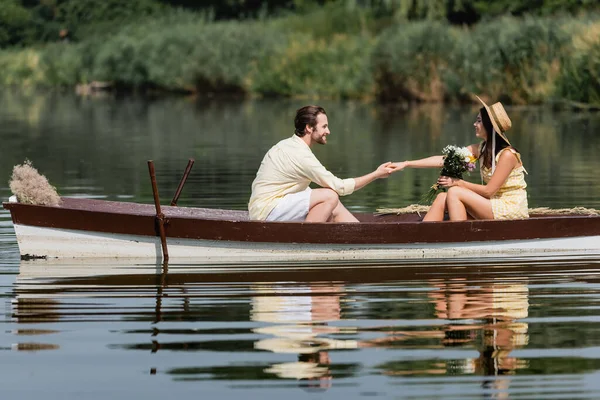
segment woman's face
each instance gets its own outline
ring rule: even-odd
[[[479,113],[474,124],[476,136],[477,137],[486,141],[488,137],[488,133],[485,128],[482,122],[481,113]]]

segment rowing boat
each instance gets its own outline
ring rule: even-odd
[[[360,223],[316,223],[251,221],[246,211],[170,206],[162,207],[166,247],[161,246],[160,230],[154,205],[126,202],[76,198],[63,198],[59,206],[20,204],[14,196],[2,206],[10,211],[22,259],[52,258],[161,259],[167,247],[170,261],[192,262],[205,265],[232,265],[307,264],[314,265],[339,262],[388,263],[411,259],[521,259],[531,257],[600,257],[600,215],[534,215],[524,220],[486,220],[423,222],[417,213],[380,215],[373,213],[356,213]]]

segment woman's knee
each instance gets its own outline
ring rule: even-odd
[[[453,187],[448,188],[447,193],[447,198],[450,199],[460,198],[461,194],[463,194],[467,189],[461,187],[455,186],[451,186]]]
[[[445,202],[447,197],[447,193],[445,192],[440,192],[436,197],[434,201],[436,203],[443,203]]]

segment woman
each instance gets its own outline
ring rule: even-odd
[[[511,121],[500,101],[488,107],[478,96],[477,98],[483,105],[474,124],[476,136],[484,141],[479,145],[473,144],[467,147],[480,162],[481,177],[485,185],[474,184],[463,180],[442,176],[438,180],[438,184],[448,189],[447,193],[439,193],[423,221],[442,221],[447,210],[451,221],[460,221],[468,218],[479,219],[517,219],[528,218],[528,208],[526,186],[524,175],[526,171],[523,166],[519,152],[512,147],[505,133],[511,126]],[[443,156],[433,156],[424,159],[394,163],[395,168],[399,170],[407,167],[418,168],[441,168],[443,164]]]

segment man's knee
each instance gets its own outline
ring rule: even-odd
[[[328,205],[332,210],[336,207],[339,202],[339,197],[337,193],[333,190],[326,188],[321,188],[319,189],[314,189],[311,194],[310,207],[311,209],[316,206],[322,204]]]
[[[326,201],[337,205],[339,202],[339,195],[334,190],[330,189],[326,189]]]
[[[318,197],[318,202],[316,203],[326,203],[335,206],[339,203],[339,196],[334,190],[326,188],[321,188],[323,189],[315,189],[315,191]]]

